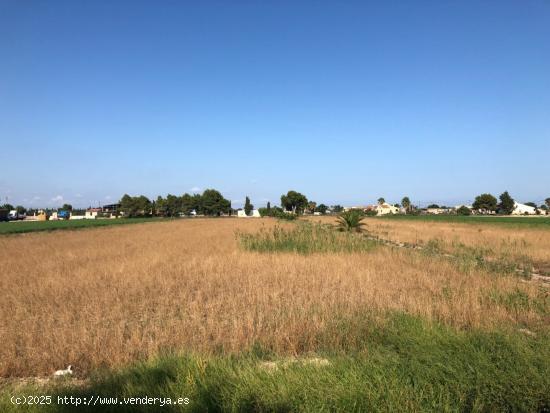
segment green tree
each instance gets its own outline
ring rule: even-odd
[[[545,203],[548,209],[550,209],[550,198],[546,198],[545,201]]]
[[[386,202],[384,198],[382,197],[381,196],[378,200],[378,204],[380,204],[380,205],[385,203]]]
[[[321,205],[317,206],[316,210],[323,215],[325,215],[328,209],[328,206],[324,204],[319,204]]]
[[[506,191],[501,194],[499,198],[500,200],[498,207],[501,213],[508,215],[512,213],[514,209],[515,203],[514,199],[509,195],[508,191]]]
[[[231,202],[223,197],[221,193],[214,189],[208,189],[203,192],[201,199],[201,210],[204,215],[218,216],[224,213],[230,214]]]
[[[139,216],[149,216],[151,213],[152,208],[152,204],[150,200],[145,196],[141,195],[135,199],[136,207]]]
[[[530,206],[536,208],[537,208],[537,205],[533,202],[526,202],[525,205]]]
[[[14,206],[8,203],[6,203],[0,207],[0,209],[10,210],[9,211],[16,209],[14,207]]]
[[[202,203],[202,198],[200,194],[195,194],[191,195],[186,192],[180,199],[180,204],[181,212],[186,215],[190,215],[194,210],[198,214],[202,213],[201,207]]]
[[[164,199],[160,196],[158,196],[155,202],[155,213],[156,215],[165,216],[167,215],[166,200]]]
[[[307,207],[307,211],[312,214],[314,213],[317,205],[316,202],[312,201],[309,201]]]
[[[362,222],[365,217],[361,210],[350,210],[341,213],[337,218],[337,227],[342,231],[353,232],[361,232],[366,224]]]
[[[271,209],[271,205],[269,201],[267,203],[267,208],[266,206],[267,211],[270,211]]]
[[[73,206],[70,204],[65,203],[61,208],[61,210],[71,211],[73,210]]]
[[[407,212],[409,212],[411,206],[411,202],[409,198],[409,197],[406,196],[402,199],[401,204],[406,211]]]
[[[471,215],[471,211],[468,207],[464,206],[460,206],[456,211],[456,212],[458,215],[467,216]]]
[[[125,215],[129,217],[148,216],[152,213],[152,204],[150,200],[146,197],[142,195],[138,197],[132,197],[126,194],[120,199],[120,209]]]
[[[297,214],[301,214],[308,205],[308,201],[306,197],[302,194],[295,191],[289,190],[286,195],[281,195],[281,204],[284,209],[288,211],[291,211]]]
[[[27,210],[26,209],[26,208],[20,205],[19,205],[15,207],[15,209],[18,214],[25,214]]]
[[[245,201],[244,207],[244,211],[247,216],[250,216],[253,209],[253,205],[252,205],[248,196],[246,196]]]
[[[125,216],[131,217],[135,216],[136,212],[135,204],[134,202],[134,198],[130,196],[126,193],[121,199],[119,202],[120,204],[120,211],[124,213]]]
[[[339,213],[343,211],[344,208],[340,205],[334,205],[331,207],[331,211],[335,213]]]
[[[163,216],[173,217],[178,216],[182,209],[182,199],[176,195],[168,194],[165,201],[165,215]]]
[[[474,202],[472,206],[473,206],[474,209],[480,210],[491,211],[495,211],[497,207],[497,200],[493,195],[486,193],[485,193],[476,197]]]
[[[431,204],[426,208],[433,209],[431,208],[435,209],[439,209],[440,207],[439,205],[435,204]]]

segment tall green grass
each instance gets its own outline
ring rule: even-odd
[[[314,224],[304,222],[300,222],[290,228],[284,228],[278,225],[271,228],[262,228],[258,233],[248,233],[238,232],[237,237],[242,247],[246,250],[260,252],[291,252],[303,254],[338,252],[362,252],[369,251],[378,244],[374,241],[366,238],[360,234],[345,232],[338,232],[332,225]]]
[[[353,319],[337,319],[319,338],[320,345],[332,343],[333,332],[346,333],[345,340],[335,347],[330,346],[320,351],[329,361],[328,365],[284,362],[285,358],[266,352],[249,352],[234,356],[225,355],[168,355],[116,371],[97,372],[87,387],[62,386],[49,390],[50,394],[89,397],[96,395],[108,397],[188,397],[189,404],[161,408],[153,406],[80,406],[78,411],[179,412],[384,412],[392,411],[417,412],[511,411],[542,412],[550,410],[550,338],[546,332],[533,337],[514,332],[492,331],[458,331],[404,314],[394,314],[377,321],[367,314],[359,314]],[[51,406],[47,408],[27,407],[19,410],[10,404],[6,396],[13,393],[4,390],[0,398],[0,411],[76,411],[75,407]],[[263,362],[266,358],[280,367],[266,370]],[[26,394],[38,390],[27,388],[14,392]]]

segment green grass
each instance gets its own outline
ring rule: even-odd
[[[306,222],[299,222],[291,228],[287,229],[277,226],[270,229],[262,228],[258,233],[246,233],[238,232],[237,235],[242,247],[247,250],[266,253],[273,252],[291,252],[303,254],[337,252],[360,252],[369,251],[377,245],[375,241],[367,239],[360,234],[347,232],[338,232],[332,225],[314,224]]]
[[[493,224],[506,225],[525,226],[546,228],[550,228],[550,217],[546,216],[535,216],[529,217],[515,216],[511,217],[505,216],[471,216],[449,215],[386,215],[381,217],[377,217],[374,219],[405,220],[417,221],[438,222],[465,223],[476,224]]]
[[[59,406],[17,408],[10,404],[9,397],[14,394],[32,394],[71,395],[79,397],[152,397],[189,398],[189,405],[157,407],[151,406],[79,407],[77,411],[176,412],[382,412],[392,411],[419,412],[510,411],[541,412],[550,410],[550,338],[547,333],[539,333],[534,337],[511,331],[458,331],[403,314],[394,314],[377,321],[364,313],[351,320],[338,319],[319,337],[320,353],[330,364],[325,366],[303,363],[283,363],[285,359],[265,351],[253,351],[234,356],[225,355],[168,355],[116,371],[97,371],[86,387],[72,387],[68,384],[48,389],[4,389],[0,395],[0,412],[29,412],[75,411],[75,407]],[[262,360],[279,362],[276,371],[262,368]],[[336,331],[344,339],[335,348],[331,338]]]
[[[48,221],[32,221],[10,222],[0,222],[0,235],[7,234],[15,234],[22,233],[46,231],[66,230],[99,227],[115,225],[130,224],[159,221],[165,218],[122,218],[120,219],[70,220]]]

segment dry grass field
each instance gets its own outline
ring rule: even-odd
[[[548,309],[548,289],[512,275],[500,275],[483,271],[464,271],[451,262],[413,251],[379,246],[367,252],[318,254],[273,253],[265,254],[243,250],[236,238],[236,231],[253,233],[279,224],[275,220],[195,219],[88,230],[25,234],[0,238],[0,377],[49,375],[55,370],[72,363],[81,377],[99,366],[116,367],[166,351],[191,351],[203,354],[235,354],[260,346],[277,354],[292,356],[317,353],[327,348],[344,350],[354,338],[336,325],[336,320],[351,320],[362,314],[371,314],[373,335],[379,327],[376,317],[389,311],[415,315],[431,322],[439,322],[458,331],[481,329],[528,330],[537,334],[547,332],[550,323]],[[415,241],[436,238],[485,247],[492,245],[495,251],[528,256],[540,263],[550,261],[550,232],[535,229],[511,230],[502,227],[470,226],[447,224],[391,222],[368,220],[369,230],[403,241]]]
[[[516,262],[528,260],[537,268],[550,273],[550,231],[544,227],[515,226],[461,223],[418,221],[369,219],[369,230],[383,238],[390,239],[396,241],[420,244],[436,241],[445,251],[450,252],[464,246],[476,249],[485,256],[506,258]]]

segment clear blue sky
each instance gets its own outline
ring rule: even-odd
[[[1,0],[0,7],[0,160],[3,172],[0,178],[0,198],[29,206],[55,206],[67,201],[79,206],[117,201],[123,193],[155,196],[214,187],[236,203],[248,194],[255,205],[278,202],[281,193],[294,189],[321,203],[364,204],[383,196],[392,203],[407,195],[415,202],[465,202],[482,192],[500,193],[507,189],[518,201],[542,200],[550,195],[550,1],[402,1],[396,2],[254,1],[220,2],[148,1],[33,1]]]

